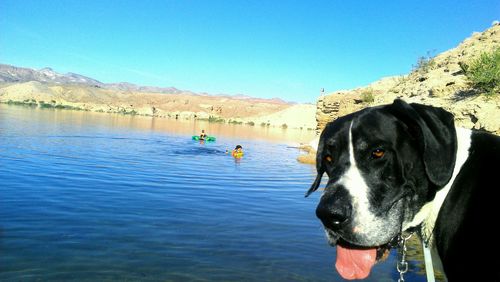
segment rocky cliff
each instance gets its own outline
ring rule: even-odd
[[[391,103],[396,98],[401,98],[408,102],[414,102],[441,107],[455,114],[455,121],[458,126],[488,131],[500,135],[500,94],[487,96],[472,90],[468,84],[465,75],[460,66],[463,63],[467,64],[485,52],[489,52],[500,47],[500,24],[494,23],[492,27],[481,33],[474,33],[455,48],[442,53],[432,58],[423,58],[409,75],[384,78],[367,86],[345,91],[339,91],[320,97],[317,102],[317,111],[316,116],[318,133],[322,130],[326,123],[344,115],[369,106]],[[373,101],[367,102],[366,96],[373,97]]]

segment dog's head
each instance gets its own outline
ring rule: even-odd
[[[337,269],[344,278],[356,279],[366,278],[377,257],[377,250],[381,250],[402,231],[402,226],[411,221],[424,204],[432,200],[438,190],[450,180],[454,167],[456,148],[456,136],[452,115],[442,109],[418,104],[408,104],[400,100],[395,100],[393,104],[365,109],[340,118],[328,124],[320,135],[316,163],[318,174],[306,197],[319,187],[323,173],[328,174],[328,181],[316,210],[317,215],[324,225],[330,245],[337,245]]]

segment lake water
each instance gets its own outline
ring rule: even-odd
[[[43,110],[0,104],[0,281],[343,281],[334,269],[335,249],[328,246],[320,222],[314,215],[320,192],[304,199],[304,194],[315,177],[315,167],[296,162],[299,151],[291,146],[312,139],[313,132],[275,129],[237,125],[213,124],[141,117],[58,110]],[[394,251],[387,261],[376,265],[367,281],[392,281],[398,278]],[[424,281],[418,247],[410,247],[410,272],[404,277],[409,281]],[[217,142],[201,144],[190,139],[202,129],[218,137]],[[225,150],[234,148],[237,143],[243,146],[246,155],[238,161],[225,154]]]

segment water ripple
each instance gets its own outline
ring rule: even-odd
[[[321,226],[314,213],[318,193],[305,200],[303,195],[315,177],[315,167],[296,162],[299,151],[284,144],[253,140],[242,140],[237,136],[218,138],[217,142],[201,144],[192,140],[192,136],[105,123],[82,123],[80,116],[86,113],[58,113],[58,122],[54,124],[54,112],[2,109],[0,123],[0,175],[2,182],[0,189],[0,281],[221,281],[342,281],[333,269],[334,249],[327,246]],[[372,282],[396,278],[393,256],[373,273]],[[245,156],[238,160],[225,153],[236,145],[243,144]],[[407,276],[408,280],[423,281],[417,261],[412,261],[412,272]]]

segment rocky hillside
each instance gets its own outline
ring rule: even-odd
[[[424,58],[410,74],[404,76],[384,78],[367,86],[345,91],[339,91],[320,97],[317,103],[317,111],[316,116],[318,132],[322,130],[326,123],[339,117],[365,107],[390,103],[396,98],[401,98],[408,102],[414,102],[442,107],[455,115],[455,121],[458,126],[488,131],[500,135],[500,93],[489,97],[473,91],[467,83],[466,77],[459,64],[463,63],[467,64],[484,52],[489,52],[500,47],[500,26],[497,22],[492,27],[481,33],[475,33],[460,44],[455,48],[442,53],[432,58]],[[368,95],[373,97],[374,102],[365,102]]]
[[[280,99],[262,99],[245,96],[211,95],[204,93],[199,94],[170,87],[166,88],[143,86],[127,83],[120,83],[106,84],[94,79],[73,73],[61,74],[47,68],[36,70],[0,64],[0,103],[26,105],[44,108],[69,109],[109,113],[117,113],[181,119],[207,119],[211,121],[224,122],[244,123],[259,125],[282,127],[312,129],[316,127],[314,116],[315,105],[305,105],[298,107],[292,103],[288,103]],[[310,114],[301,120],[292,120],[288,121],[283,118],[293,109],[304,110]]]

